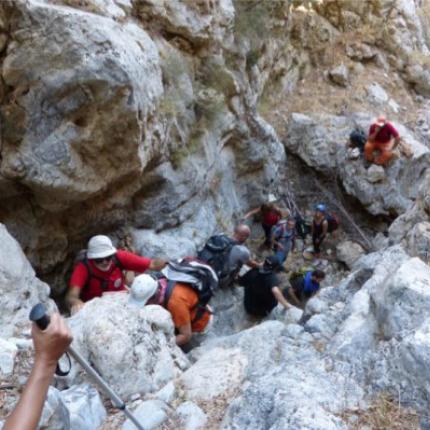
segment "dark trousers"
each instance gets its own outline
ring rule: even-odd
[[[270,245],[271,241],[271,234],[272,228],[273,226],[262,223],[263,224],[261,224],[265,234],[265,243],[266,245]]]
[[[325,237],[326,236],[321,236],[316,233],[315,232],[312,236],[312,240],[314,249],[314,252],[318,254],[321,252],[321,245]]]

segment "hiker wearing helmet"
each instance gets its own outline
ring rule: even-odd
[[[285,262],[288,256],[290,250],[294,249],[295,242],[296,226],[296,222],[294,218],[284,218],[278,222],[273,230],[272,237],[272,241],[274,250],[280,266]],[[285,215],[289,213],[286,211]]]
[[[296,306],[303,309],[310,298],[317,294],[320,289],[320,285],[325,277],[325,273],[320,270],[304,270],[306,271],[293,273],[290,277],[290,286],[286,291],[287,299]]]
[[[400,142],[400,137],[396,128],[389,122],[388,122],[384,116],[381,116],[370,126],[368,139],[365,145],[364,150],[365,157],[367,161],[380,165],[387,165],[394,155],[393,150]],[[379,151],[379,155],[375,158],[374,151]]]
[[[315,208],[315,212],[312,225],[312,236],[313,248],[314,257],[319,258],[321,251],[321,245],[328,233],[332,233],[334,231],[339,227],[340,221],[338,215],[333,212],[329,213],[325,204],[318,204]]]
[[[264,245],[269,247],[271,244],[271,236],[273,228],[280,220],[282,216],[282,212],[280,208],[275,205],[276,198],[272,195],[273,196],[269,196],[269,202],[265,203],[258,207],[252,210],[245,214],[244,219],[246,219],[253,215],[261,213],[262,218],[261,225],[265,235],[265,240]]]
[[[175,328],[177,346],[183,346],[189,343],[192,337],[193,333],[201,333],[206,330],[212,317],[210,309],[208,306],[202,309],[198,307],[199,299],[198,294],[187,284],[176,282],[172,284],[165,278],[161,278],[157,280],[146,274],[143,274],[136,277],[131,286],[129,303],[136,306],[142,307],[148,304],[156,304],[162,306],[170,312]]]
[[[238,284],[245,287],[244,302],[244,306],[247,313],[253,316],[264,317],[268,315],[279,302],[286,309],[290,308],[290,305],[284,297],[280,288],[280,283],[278,278],[274,272],[279,268],[279,262],[277,256],[270,256],[265,259],[262,268],[255,268],[250,270],[246,274],[239,278]]]
[[[113,245],[109,237],[102,235],[98,235],[93,237],[89,240],[87,250],[74,268],[70,281],[67,299],[68,304],[71,308],[72,314],[77,312],[83,305],[86,302],[96,297],[100,297],[104,292],[114,292],[127,291],[123,274],[123,270],[127,270],[141,273],[147,270],[161,270],[166,264],[165,260],[155,259],[151,259],[139,256],[127,251],[121,250],[117,250]]]

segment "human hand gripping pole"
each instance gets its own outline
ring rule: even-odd
[[[102,390],[107,396],[109,396],[116,408],[123,411],[124,413],[133,423],[139,430],[146,430],[139,422],[135,416],[128,410],[125,404],[121,399],[107,384],[101,377],[91,366],[80,353],[79,353],[70,345],[67,350],[67,351],[83,368],[86,372]],[[36,323],[41,330],[45,330],[48,326],[50,322],[50,317],[46,314],[46,310],[43,304],[39,303],[32,308],[29,317],[30,320]]]

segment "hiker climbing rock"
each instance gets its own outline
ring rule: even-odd
[[[91,238],[88,243],[88,249],[80,253],[77,264],[75,266],[70,280],[67,301],[71,309],[72,314],[76,312],[82,307],[84,303],[96,297],[100,297],[104,292],[114,292],[127,291],[123,271],[124,270],[134,271],[140,273],[150,270],[160,270],[165,266],[166,262],[160,259],[151,259],[139,256],[124,250],[116,250],[108,236],[98,235]]]
[[[232,238],[224,234],[213,236],[209,239],[202,250],[197,254],[197,259],[211,266],[217,274],[219,281],[219,286],[223,288],[232,285],[243,265],[247,265],[252,268],[261,266],[261,264],[251,258],[251,254],[249,250],[244,244],[250,236],[250,228],[244,224],[240,224],[236,226]]]
[[[323,204],[318,204],[315,209],[315,212],[312,225],[312,237],[314,256],[315,258],[319,258],[321,251],[321,245],[323,241],[326,237],[328,233],[335,231],[339,225],[339,220],[337,215],[327,212],[327,207]]]
[[[246,219],[253,215],[260,214],[262,215],[261,225],[265,235],[265,239],[264,243],[268,248],[271,244],[271,236],[273,228],[278,222],[282,216],[282,212],[280,208],[274,204],[276,200],[275,196],[269,196],[269,203],[264,203],[259,207],[252,210],[245,214],[244,219]]]
[[[279,266],[279,262],[277,256],[270,256],[265,259],[262,268],[254,268],[249,271],[238,280],[239,285],[245,287],[244,300],[244,306],[247,313],[253,316],[266,317],[279,302],[286,309],[291,307],[282,293],[279,280],[275,273]]]
[[[325,273],[320,270],[307,270],[305,269],[298,272],[294,272],[290,277],[290,284],[292,286],[288,288],[285,293],[289,301],[289,302],[302,309],[305,307],[307,301],[316,294],[317,294],[320,289],[320,283],[325,279]]]
[[[177,346],[182,346],[188,344],[192,337],[193,333],[203,333],[207,328],[212,318],[212,314],[208,304],[200,305],[200,299],[198,293],[190,284],[172,281],[163,276],[158,279],[155,279],[149,275],[145,274],[136,277],[133,282],[131,288],[129,303],[135,305],[142,307],[148,304],[157,304],[162,306],[170,312],[175,328]]]
[[[400,142],[400,137],[396,128],[389,122],[388,122],[384,116],[379,116],[375,122],[370,126],[368,139],[365,145],[364,150],[365,157],[367,161],[380,165],[387,165],[394,155],[393,150]],[[374,151],[378,151],[379,155],[375,157],[374,155]]]
[[[294,249],[296,232],[296,222],[294,218],[282,218],[276,225],[273,230],[272,237],[272,241],[276,256],[280,266],[284,263],[288,257],[289,251]]]

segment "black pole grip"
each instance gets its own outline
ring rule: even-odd
[[[50,322],[50,319],[46,312],[46,310],[43,304],[39,303],[39,304],[35,305],[32,309],[29,316],[29,319],[37,324],[37,325],[41,330],[45,330],[48,326]]]

